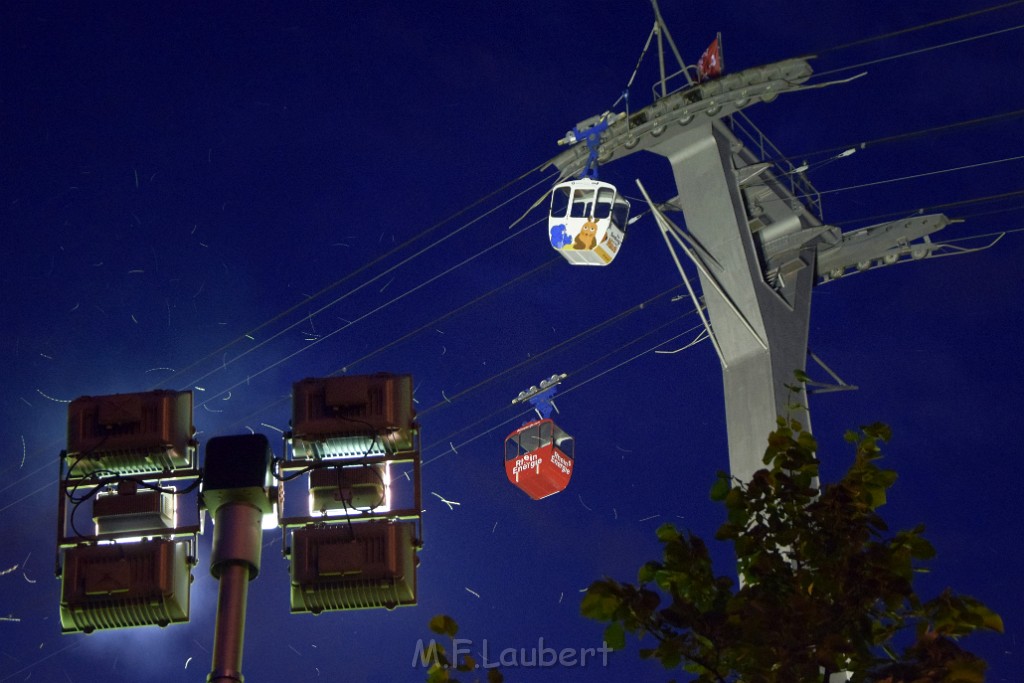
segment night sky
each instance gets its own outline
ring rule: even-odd
[[[201,4],[179,3],[4,3],[0,8],[0,428],[0,681],[201,681],[209,671],[217,582],[209,575],[209,532],[201,540],[189,625],[61,636],[54,565],[58,457],[66,436],[67,401],[77,397],[168,388],[193,391],[199,440],[252,431],[266,434],[280,456],[294,380],[342,373],[411,372],[423,438],[424,547],[416,608],[291,616],[279,531],[265,532],[262,574],[251,584],[244,669],[247,681],[419,681],[426,673],[410,662],[433,614],[449,613],[491,661],[504,648],[599,647],[603,626],[578,616],[583,589],[602,575],[634,582],[638,566],[660,554],[654,530],[669,521],[710,539],[725,515],[706,493],[728,459],[719,363],[708,342],[668,356],[697,337],[700,324],[651,217],[634,224],[619,256],[609,268],[572,268],[547,243],[544,208],[529,209],[555,182],[544,163],[563,150],[555,142],[579,121],[612,108],[629,81],[654,21],[647,2],[522,2]],[[815,83],[868,73],[858,80],[754,105],[745,112],[822,192],[825,222],[846,230],[926,211],[964,219],[934,237],[968,249],[1002,239],[989,250],[862,273],[815,289],[810,348],[856,390],[810,397],[826,480],[839,475],[852,459],[843,431],[883,420],[895,431],[883,463],[901,474],[882,512],[894,530],[923,523],[939,554],[917,585],[926,598],[949,586],[985,601],[1005,618],[1006,634],[972,636],[963,644],[990,661],[990,681],[1018,681],[1024,662],[1020,485],[1024,230],[1024,3],[856,45],[849,44],[990,7],[989,2],[662,2],[662,13],[689,64],[722,32],[726,72],[814,53]],[[535,503],[505,481],[502,438],[529,416],[510,399],[555,372],[569,374],[556,399],[559,425],[577,438],[576,468],[567,491]],[[673,675],[638,659],[635,646],[582,668],[505,668],[509,681],[667,680]],[[675,193],[666,162],[636,155],[600,169],[642,211],[636,177],[661,201]],[[632,110],[649,104],[658,61],[652,47],[629,93]],[[733,574],[729,548],[717,548],[718,573]]]

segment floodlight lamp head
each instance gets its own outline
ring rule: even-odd
[[[67,550],[63,571],[60,608],[61,628],[64,633],[127,628],[151,625],[161,626],[188,621],[190,609],[191,560],[189,556],[189,542],[154,539],[138,543],[93,545],[79,545]]]
[[[374,374],[324,378],[308,378],[293,385],[292,450],[294,459],[325,459],[381,456],[408,451],[414,448],[418,427],[414,420],[411,375]]]
[[[69,464],[69,477],[83,477],[99,470],[111,471],[123,476],[145,475],[193,468],[195,456],[194,427],[192,423],[192,396],[190,392],[160,390],[140,393],[80,397],[72,401],[68,409],[66,460]]]
[[[416,605],[417,599],[416,574],[419,561],[416,553],[420,545],[415,536],[414,522],[405,521],[373,521],[346,525],[338,524],[303,528],[295,531],[291,569],[291,612],[318,614],[325,611],[400,607]]]

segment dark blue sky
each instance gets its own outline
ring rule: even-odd
[[[194,390],[200,439],[255,429],[275,439],[287,421],[291,382],[340,371],[413,373],[423,434],[425,510],[419,608],[291,617],[279,536],[267,532],[262,575],[252,584],[244,671],[248,681],[424,679],[409,663],[432,614],[451,613],[480,648],[535,647],[578,648],[599,646],[602,627],[577,616],[581,590],[602,574],[627,579],[658,552],[653,530],[672,521],[709,538],[723,518],[706,493],[727,458],[720,371],[708,343],[671,356],[648,351],[683,347],[698,326],[653,220],[639,221],[611,268],[572,268],[549,249],[539,210],[508,229],[553,182],[535,168],[561,151],[555,141],[577,122],[611,108],[628,81],[654,19],[645,2],[517,3],[316,3],[211,7],[198,4],[5,4],[0,10],[0,338],[0,517],[3,521],[0,574],[0,680],[204,680],[209,668],[216,584],[208,572],[208,537],[202,540],[189,626],[61,637],[53,571],[57,457],[65,437],[66,399],[163,387]],[[1001,611],[1008,634],[970,638],[966,646],[990,659],[992,681],[1013,681],[1024,666],[1019,500],[1024,246],[1020,196],[978,201],[1024,190],[1024,128],[1019,117],[890,141],[882,139],[1024,109],[1024,34],[1017,29],[931,51],[925,48],[1024,25],[1024,4],[838,51],[830,48],[987,7],[989,3],[783,2],[663,3],[663,14],[685,58],[692,63],[721,30],[727,72],[813,52],[821,81],[869,72],[858,81],[758,104],[746,112],[793,161],[812,161],[810,178],[824,194],[824,219],[846,229],[945,205],[948,215],[966,219],[935,236],[945,241],[1010,231],[991,251],[877,270],[816,289],[810,347],[858,391],[812,397],[812,415],[827,473],[839,473],[851,459],[842,432],[881,419],[895,429],[886,463],[901,474],[884,511],[895,529],[924,522],[939,554],[919,588],[928,596],[950,584]],[[502,438],[524,418],[508,403],[519,391],[556,372],[570,373],[558,400],[560,425],[578,439],[576,471],[565,493],[534,503],[507,483],[502,468]],[[506,670],[508,681],[606,681],[667,676],[634,652],[612,656],[607,667]],[[673,183],[658,160],[629,158],[601,169],[639,205],[634,177],[664,200]],[[656,61],[650,53],[631,92],[635,108],[649,103]],[[846,67],[919,50],[916,54],[855,69]],[[853,156],[814,166],[864,142]],[[718,572],[731,573],[729,555],[720,551]]]

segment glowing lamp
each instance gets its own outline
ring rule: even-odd
[[[148,490],[137,491],[135,487],[121,485],[119,492],[100,493],[95,497],[93,505],[93,518],[97,535],[127,532],[148,532],[161,529],[174,529],[177,525],[176,504],[175,495],[168,490],[164,491]]]
[[[312,469],[309,478],[310,514],[341,515],[350,515],[362,512],[385,512],[389,510],[390,476],[389,462],[370,465],[341,466]]]

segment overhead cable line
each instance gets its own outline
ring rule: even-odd
[[[242,385],[248,383],[250,379],[261,375],[343,331],[353,326],[416,292],[477,259],[481,256],[515,238],[532,228],[537,222],[530,224],[500,240],[494,242],[484,249],[405,291],[357,318],[314,340],[295,351],[271,363],[255,373],[249,374],[246,379],[239,381],[211,396],[195,407],[201,407],[222,396]]]
[[[666,327],[695,314],[695,310],[690,310],[655,327],[649,329],[638,336],[576,368],[572,368],[569,373],[575,377],[579,376],[593,366],[617,354],[624,349],[643,340],[660,331]],[[469,424],[463,426],[446,436],[439,439],[425,446],[423,452],[427,452],[438,446],[449,445],[456,436],[507,411],[508,406],[506,405]],[[681,337],[703,328],[702,323],[658,343],[632,359],[637,358]],[[487,431],[488,433],[499,426],[519,417],[529,414],[529,409],[502,421],[499,425]],[[580,386],[591,381],[587,380],[574,386]],[[440,402],[431,408],[439,407],[444,402]],[[460,443],[460,447],[474,439],[468,441]],[[621,367],[625,363],[620,363],[616,367]],[[562,395],[569,392],[563,390]],[[534,356],[532,360],[541,356]]]
[[[363,361],[395,345],[436,324],[461,312],[506,288],[538,273],[561,261],[561,259],[554,258],[529,271],[452,310],[396,340],[395,340],[348,364],[353,365]],[[291,397],[285,397],[271,401],[227,426],[237,426],[273,408],[289,401]],[[1,488],[0,492],[19,485],[23,481],[28,479],[42,471],[52,468],[52,463],[44,462],[34,469],[24,473],[17,480],[11,481]],[[263,369],[259,374],[273,367]],[[13,503],[26,499],[22,498]],[[6,510],[8,506],[0,509]],[[334,374],[340,374],[336,370]]]
[[[845,71],[857,69],[902,58],[932,51],[998,35],[1017,30],[1024,29],[1024,23],[990,32],[927,47],[917,49],[848,66],[840,67],[826,71],[815,73],[818,77],[826,76]]]
[[[0,508],[0,513],[1,513],[15,506],[19,503],[23,501],[37,498],[40,492],[53,486],[53,481],[49,481],[36,489],[18,498],[7,503],[7,504]],[[52,463],[48,463],[44,469],[52,470]]]
[[[793,199],[804,200],[816,198],[823,195],[832,194],[910,180],[1000,164],[1024,160],[1024,155],[1009,157],[953,167],[864,183],[843,187],[816,191],[815,195],[805,194],[793,195]],[[975,201],[999,201],[1004,195],[995,195]],[[872,219],[867,218],[845,221],[833,225],[845,225],[856,222],[861,222]],[[772,202],[781,202],[786,200],[779,198],[771,198],[763,201]],[[1016,196],[1018,192],[1010,192],[1004,196],[1008,197]],[[950,206],[944,204],[931,207],[938,208]],[[898,216],[906,215],[907,212],[896,212]],[[968,203],[973,200],[963,200]]]
[[[562,390],[559,396],[563,396],[580,387],[647,354],[677,339],[700,329],[703,325],[698,325],[662,341],[609,368],[605,369],[593,376]],[[507,405],[445,437],[425,446],[423,452],[427,452],[438,446],[446,445],[450,446],[454,436],[489,420],[507,411]],[[508,423],[529,414],[530,410],[525,410],[490,427],[459,443],[459,448],[469,444],[493,432]],[[577,376],[587,368],[614,353],[618,352],[654,332],[650,331],[643,335],[620,346],[608,354],[579,368],[572,370],[571,374]],[[450,448],[425,461],[421,465],[425,466],[455,451]],[[694,314],[692,310],[678,318],[670,321],[665,325],[673,323],[682,318]]]
[[[948,209],[952,209],[980,204],[991,203],[1024,196],[1024,189],[1009,192],[927,206],[919,208],[910,213],[922,214],[927,213],[946,213]],[[837,222],[829,222],[836,227],[872,223],[883,220],[888,220],[908,216],[907,210],[897,212],[890,212]],[[966,214],[957,217],[966,218]],[[985,214],[969,214],[973,215],[987,215]]]
[[[300,325],[312,316],[317,315],[334,306],[373,283],[388,275],[444,242],[466,230],[515,199],[532,190],[539,184],[547,182],[550,178],[544,178],[511,198],[497,205],[433,242],[327,303],[266,338],[251,346],[240,354],[223,362],[219,366],[194,380],[198,382],[216,373],[262,347]],[[473,259],[491,249],[493,245],[472,257]],[[406,242],[407,246],[419,238],[417,237]],[[444,271],[448,273],[458,267]],[[391,303],[402,297],[396,297]],[[335,330],[330,336],[341,330]],[[313,342],[318,343],[322,337]],[[521,233],[514,233],[513,237]],[[302,303],[309,303],[308,299]],[[296,306],[288,310],[295,310]],[[364,269],[360,268],[357,273]],[[396,252],[392,250],[389,254]]]
[[[904,176],[827,190],[818,190],[818,195],[834,194],[841,192],[908,180],[921,178],[1004,163],[1024,160],[1024,154],[1016,156],[982,162]],[[802,195],[800,199],[806,199],[810,195]]]
[[[1015,212],[1018,211],[1024,211],[1024,205],[1016,205],[999,209],[995,209],[988,211],[981,211],[963,215],[962,218],[974,218]],[[1002,231],[1005,232],[1016,232],[1015,228],[1014,230]]]
[[[495,380],[527,365],[546,355],[554,352],[565,346],[581,340],[643,309],[659,299],[679,289],[681,285],[676,284],[640,303],[636,304],[593,326],[579,333],[557,343],[540,353],[530,357],[478,383],[460,391],[445,401],[441,401],[418,414],[422,417],[437,409],[441,408]]]
[[[554,257],[536,267],[517,276],[430,321],[407,333],[332,371],[328,376],[336,376],[346,373],[355,366],[412,338],[428,329],[434,328],[439,324],[467,310],[473,306],[510,287],[532,277],[556,264],[561,263],[562,259]],[[290,397],[284,397],[272,401],[234,422],[232,426],[240,425],[272,408],[288,401]]]
[[[1024,116],[1024,109],[1019,109],[1014,111],[962,121],[935,127],[848,144],[805,153],[789,154],[790,158],[804,159],[827,154],[833,154],[851,149],[860,150],[879,145],[897,142],[984,124],[995,123]]]
[[[388,350],[426,330],[434,327],[502,291],[525,280],[529,279],[543,271],[548,269],[557,264],[562,263],[563,259],[552,257],[547,261],[515,277],[434,319],[351,362],[331,372],[331,377],[348,372],[352,367]]]
[[[620,321],[641,310],[649,310],[650,305],[659,299],[679,289],[682,285],[673,286],[598,323],[568,339],[559,342],[515,365],[499,372],[474,385],[440,401],[422,411],[418,411],[417,416],[421,418],[438,409],[451,404],[473,391],[481,388],[514,370],[522,368],[541,359],[571,343],[580,341]],[[632,341],[605,355],[580,367],[572,372],[581,372],[593,364],[625,347],[658,331],[667,325],[693,313],[692,311],[649,330]],[[269,403],[235,422],[236,425],[255,418],[262,412],[287,401],[286,397]],[[550,265],[546,263],[523,275],[530,275]],[[465,310],[467,304],[459,308]],[[422,331],[426,325],[416,331]],[[455,433],[464,431],[464,427]],[[402,339],[409,338],[406,334]],[[391,341],[388,346],[395,344]]]
[[[191,370],[206,361],[212,359],[235,345],[247,340],[251,340],[251,336],[270,325],[324,295],[360,274],[431,234],[445,225],[495,196],[500,194],[534,173],[544,169],[546,162],[533,168],[473,202],[450,216],[419,232],[411,238],[384,253],[293,305],[239,336],[217,348],[185,367],[164,378],[149,388],[154,389],[164,385],[170,380]],[[456,232],[460,231],[477,220],[461,226]],[[439,240],[436,244],[446,240],[447,236]]]
[[[978,239],[999,237],[1008,234],[1024,233],[1024,227],[1019,228],[1012,228],[995,232],[950,239],[944,241],[944,243],[959,242]]]
[[[973,17],[1019,5],[1024,4],[1024,0],[1015,0],[1015,1],[973,11],[951,17],[945,18],[867,38],[857,40],[831,47],[815,52],[816,55],[822,55],[841,50],[887,39],[929,28]]]
[[[541,164],[474,202],[452,215],[336,281],[250,330],[255,332],[268,326],[316,298],[321,296],[376,264],[416,242],[422,237],[490,198],[499,194],[536,171],[541,170],[545,164]],[[505,205],[541,184],[550,180],[556,174],[550,174],[518,194],[492,208],[433,243],[327,305],[317,310],[317,314],[355,292],[414,259],[418,256],[478,222]],[[401,295],[357,320],[338,329],[252,375],[248,376],[245,382],[238,382],[198,404],[194,408],[204,407],[215,398],[220,398],[250,379],[266,372],[326,338],[335,334],[405,296]],[[301,324],[315,313],[310,313],[269,338],[251,346],[241,354],[218,365],[215,369],[192,380],[192,385],[224,369],[230,364]],[[159,388],[175,377],[180,377],[190,370],[230,348],[242,339],[251,339],[247,333],[209,353],[184,368],[177,370],[154,385],[150,386],[149,390]],[[465,264],[502,243],[517,236],[539,222],[535,222],[522,230],[487,248],[417,287],[422,287]],[[35,474],[50,465],[44,464],[0,489],[2,491]],[[44,452],[59,449],[59,442],[55,441],[43,448]]]

